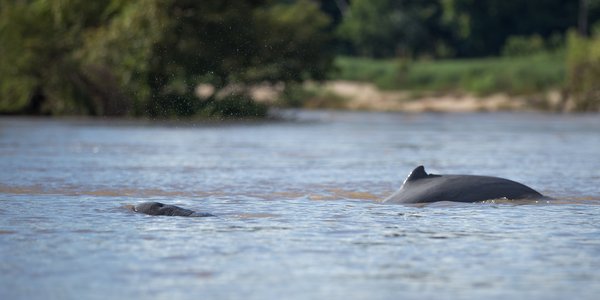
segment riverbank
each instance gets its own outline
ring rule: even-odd
[[[377,59],[341,56],[335,59],[335,71],[330,75],[330,80],[320,83],[309,82],[281,94],[280,100],[284,105],[307,108],[323,108],[357,110],[423,112],[430,111],[451,112],[498,111],[575,111],[576,107],[572,100],[564,93],[565,71],[565,51],[558,50],[553,52],[543,52],[524,56],[508,57],[494,57],[470,59],[427,60]],[[256,93],[255,99],[260,99],[263,93]]]
[[[302,86],[288,98],[280,101],[285,105],[291,105],[309,109],[332,109],[378,111],[421,112],[475,112],[486,111],[490,112],[501,111],[572,111],[572,105],[569,101],[565,101],[563,96],[557,89],[530,95],[510,95],[506,93],[495,93],[487,95],[481,95],[465,92],[435,92],[400,90],[386,90],[379,88],[375,83],[340,80],[334,80],[321,83],[306,83]],[[260,98],[260,101],[272,102],[274,99]],[[287,97],[283,93],[281,97]]]

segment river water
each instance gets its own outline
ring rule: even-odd
[[[417,114],[284,111],[282,121],[230,123],[159,122],[114,120],[0,118],[0,299],[363,299],[440,298],[596,299],[600,293],[600,119],[597,115],[555,115],[520,113],[490,114]],[[497,201],[470,204],[442,203],[415,206],[380,204],[380,200],[397,189],[410,171],[421,163],[430,172],[442,174],[474,174],[498,176],[517,180],[557,200],[532,203]],[[159,201],[217,215],[211,218],[158,217],[132,213],[126,206],[146,201]]]

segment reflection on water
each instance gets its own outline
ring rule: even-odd
[[[599,173],[600,119],[595,116],[520,114],[413,115],[370,113],[297,112],[285,112],[294,121],[235,124],[154,123],[127,121],[0,119],[0,299],[161,298],[177,299],[218,298],[310,298],[388,299],[407,298],[567,298],[595,299],[600,290],[600,205]],[[399,187],[407,174],[420,163],[432,172],[492,175],[514,179],[557,199],[549,202],[523,202],[492,200],[474,204],[444,202],[425,205],[383,205],[378,202]],[[216,218],[157,217],[132,213],[126,207],[144,201],[158,201],[216,214]]]

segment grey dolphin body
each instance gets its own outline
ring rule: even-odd
[[[468,175],[443,175],[427,174],[423,166],[419,166],[413,170],[404,182],[400,189],[384,200],[384,203],[425,203],[441,201],[472,202],[503,198],[510,199],[536,199],[545,198],[542,194],[520,183],[506,179],[496,177]]]
[[[177,206],[164,204],[159,202],[145,202],[134,206],[133,211],[150,215],[178,216],[193,217],[209,217],[214,215],[207,213],[197,212],[179,207]]]

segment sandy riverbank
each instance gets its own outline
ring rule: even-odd
[[[513,96],[506,94],[496,94],[484,96],[462,93],[418,92],[420,93],[398,90],[381,90],[371,83],[350,81],[335,80],[318,84],[313,82],[303,84],[304,88],[314,95],[305,100],[304,107],[309,108],[330,108],[354,110],[384,111],[423,112],[448,112],[507,111],[537,111],[541,110],[560,111],[569,111],[569,105],[564,103],[558,90],[541,95],[523,96]],[[277,100],[282,90],[282,86],[272,87],[265,84],[251,88],[254,98],[261,102],[273,102]]]
[[[557,92],[550,92],[544,95],[530,96],[510,96],[506,94],[496,94],[485,96],[477,96],[472,94],[450,93],[415,93],[404,91],[387,91],[378,89],[374,84],[361,82],[341,81],[330,81],[319,86],[327,93],[337,95],[344,99],[345,108],[355,110],[392,111],[421,112],[429,111],[452,112],[497,111],[525,111],[546,109],[557,110],[561,105],[561,95]]]

